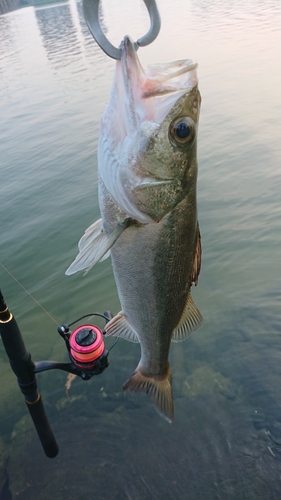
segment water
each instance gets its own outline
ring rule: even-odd
[[[41,393],[60,448],[60,454],[53,461],[44,457],[3,349],[0,344],[0,483],[1,499],[105,499],[272,500],[280,498],[280,273],[280,203],[281,181],[280,158],[280,3],[276,1],[180,1],[176,3],[157,0],[163,23],[160,35],[153,44],[139,51],[143,65],[189,57],[199,61],[200,90],[203,97],[198,148],[199,164],[198,196],[199,216],[203,245],[203,264],[198,286],[192,294],[204,318],[204,326],[187,341],[171,348],[176,421],[170,426],[160,418],[146,397],[122,392],[121,386],[135,368],[139,358],[139,346],[120,340],[110,355],[110,368],[87,383],[76,379],[66,395],[66,375],[61,372],[48,372],[38,376]],[[76,255],[77,243],[86,228],[98,217],[96,155],[100,116],[108,100],[114,64],[95,44],[85,25],[80,3],[71,2],[36,8],[26,8],[0,17],[1,187],[1,262],[54,318],[55,322],[43,311],[4,269],[0,266],[1,289],[22,330],[26,344],[34,359],[67,359],[63,344],[56,331],[56,322],[61,324],[93,310],[119,312],[119,303],[109,260],[98,265],[89,275],[66,277],[63,273]],[[148,30],[149,22],[143,2],[106,0],[103,9],[103,25],[111,41],[117,45],[127,32],[136,40]]]

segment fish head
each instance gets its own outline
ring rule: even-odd
[[[126,36],[121,46],[121,60],[117,61],[110,101],[102,117],[99,147],[99,173],[106,187],[117,204],[126,214],[142,223],[157,222],[180,202],[196,184],[197,172],[196,152],[198,123],[201,99],[198,86],[196,69],[197,65],[190,60],[182,60],[171,63],[150,65],[145,71],[141,66],[134,43]]]

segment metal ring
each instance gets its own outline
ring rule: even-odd
[[[114,59],[121,59],[121,50],[112,45],[105,36],[101,28],[99,20],[99,4],[100,0],[83,0],[83,10],[86,23],[92,35],[102,50],[110,57]],[[155,0],[143,0],[147,8],[150,18],[151,25],[149,31],[135,43],[135,49],[138,50],[139,46],[143,47],[153,42],[157,37],[161,27],[161,21]]]

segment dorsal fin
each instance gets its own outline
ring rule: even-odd
[[[200,231],[198,221],[197,224],[197,232],[196,236],[194,252],[193,265],[191,275],[191,284],[197,285],[198,281],[198,277],[200,272],[201,266],[201,253],[202,255],[201,238]]]

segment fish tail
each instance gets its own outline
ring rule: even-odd
[[[148,394],[159,413],[170,423],[172,422],[174,415],[174,410],[172,388],[172,378],[169,364],[167,374],[164,378],[143,375],[138,367],[132,376],[123,386],[124,390],[128,389],[134,392],[142,392]]]

